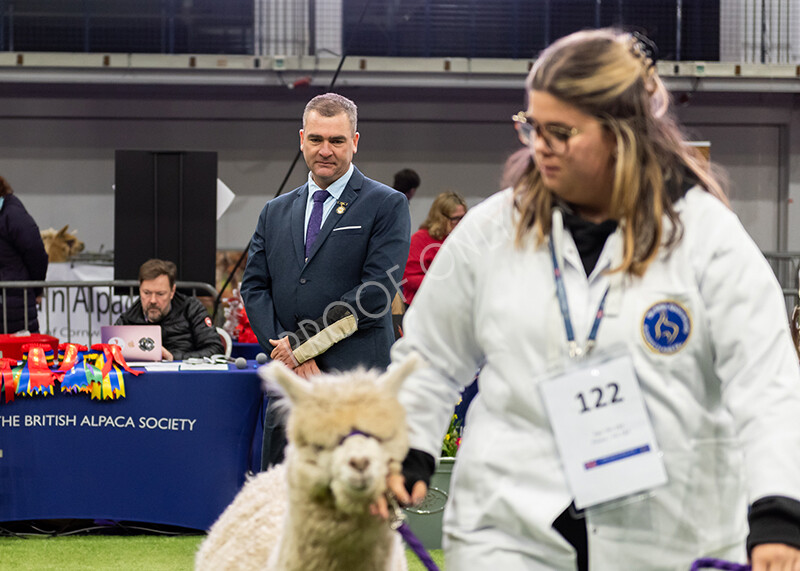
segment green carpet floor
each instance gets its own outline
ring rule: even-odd
[[[203,536],[189,536],[169,537],[143,535],[126,537],[104,536],[43,537],[37,536],[22,538],[0,537],[0,570],[5,571],[51,570],[56,571],[190,571],[193,567],[194,554]],[[412,553],[408,552],[409,571],[424,571],[424,567]],[[443,556],[441,550],[433,550],[434,561],[442,568]]]

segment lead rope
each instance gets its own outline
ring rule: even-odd
[[[691,567],[691,571],[696,571],[703,568],[710,568],[731,571],[751,571],[751,566],[747,564],[741,564],[714,558],[701,558],[696,560],[695,560]]]
[[[392,495],[388,493],[388,500],[392,510],[390,517],[390,525],[392,529],[398,531],[408,546],[412,550],[428,571],[439,571],[439,568],[430,556],[421,542],[412,531],[405,520],[405,515],[400,508],[396,498]]]

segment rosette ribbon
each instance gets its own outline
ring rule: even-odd
[[[125,387],[122,369],[137,377],[143,371],[135,371],[129,367],[121,353],[120,347],[114,344],[92,344],[92,350],[98,352],[95,356],[91,369],[87,368],[87,375],[90,379],[89,391],[92,399],[104,400],[125,397]]]
[[[75,393],[83,391],[86,392],[89,388],[90,379],[85,366],[84,361],[88,348],[79,344],[69,343],[59,344],[59,353],[60,365],[58,369],[54,371],[54,374],[61,382],[60,388],[61,392],[70,392]]]
[[[109,399],[114,399],[125,396],[124,387],[124,382],[122,371],[118,366],[114,365],[113,360],[109,363],[102,352],[93,352],[85,357],[84,361],[85,373],[88,382],[86,390],[90,395],[92,399],[104,400]]]
[[[16,359],[4,358],[0,358],[0,395],[4,395],[6,404],[14,401],[14,395],[17,384],[12,369],[17,363]]]
[[[48,368],[52,367],[55,364],[57,364],[56,355],[51,346],[51,345],[44,343],[31,343],[22,345],[23,356],[22,360],[23,364],[27,361],[29,350],[35,346],[42,349],[46,362]]]
[[[16,394],[36,394],[52,395],[55,378],[54,374],[49,368],[46,354],[48,350],[53,353],[49,345],[32,343],[21,346],[25,355],[22,366],[17,368],[15,376],[17,381]]]
[[[79,362],[82,357],[88,350],[87,346],[71,343],[64,343],[59,345],[59,360],[60,364],[58,369],[56,369],[55,373],[64,373],[68,372]]]
[[[117,365],[129,373],[135,376],[141,375],[143,371],[137,371],[130,368],[127,364],[121,352],[121,348],[115,344],[96,344],[91,346],[94,351],[102,351],[106,364],[103,370],[103,374],[105,375],[106,371],[111,369],[112,364]]]

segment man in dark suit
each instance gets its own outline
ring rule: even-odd
[[[398,290],[409,248],[410,218],[405,195],[366,177],[351,163],[359,142],[356,105],[338,94],[329,93],[313,98],[305,108],[299,144],[310,172],[306,184],[265,204],[251,242],[241,290],[249,320],[262,347],[275,359],[283,362],[306,378],[320,371],[345,370],[358,366],[384,368],[390,363],[389,350],[394,340],[390,304]],[[284,443],[282,429],[268,408],[261,468],[282,461]]]

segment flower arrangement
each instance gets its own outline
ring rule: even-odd
[[[234,289],[232,296],[224,299],[225,304],[224,308],[225,322],[223,327],[230,335],[233,340],[243,343],[256,343],[257,341],[246,313],[241,293],[238,289]]]
[[[453,414],[450,424],[443,440],[441,455],[443,457],[455,457],[461,442],[462,420],[458,418],[457,414]]]

